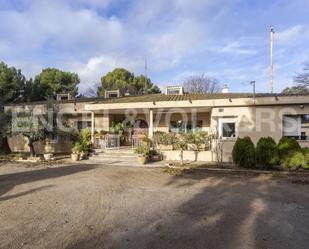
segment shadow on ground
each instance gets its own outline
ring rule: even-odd
[[[0,175],[0,201],[8,200],[9,199],[19,197],[23,195],[29,194],[46,188],[50,188],[52,186],[47,186],[34,189],[15,195],[1,197],[16,186],[22,184],[47,179],[60,177],[74,174],[82,172],[91,170],[97,167],[94,165],[69,165],[65,166],[53,168],[47,168],[22,172],[12,173],[10,174]]]
[[[114,228],[108,233],[103,225],[100,232],[94,234],[73,244],[66,248],[140,248],[171,248],[184,249],[199,248],[203,249],[208,248],[230,249],[239,248],[254,248],[258,249],[269,248],[308,248],[309,238],[309,215],[307,211],[309,207],[308,198],[308,187],[296,185],[283,186],[290,183],[279,183],[275,180],[256,177],[231,177],[188,174],[174,177],[166,185],[178,189],[183,189],[186,196],[185,190],[196,184],[204,184],[201,191],[188,198],[188,200],[174,208],[158,215],[151,214],[146,217],[141,213],[139,218],[125,229]],[[151,210],[151,203],[143,208]],[[159,201],[154,198],[153,202]],[[130,211],[126,214],[130,216]]]

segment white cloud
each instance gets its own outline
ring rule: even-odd
[[[211,51],[218,53],[226,53],[234,55],[254,55],[258,53],[259,52],[255,49],[251,49],[247,48],[236,41],[233,41],[224,46],[215,46],[210,48]]]
[[[297,25],[283,31],[277,33],[276,35],[276,39],[277,39],[279,43],[292,43],[296,40],[302,39],[302,35],[304,34],[306,30],[304,26],[302,25]]]
[[[91,58],[85,63],[79,63],[73,62],[70,66],[71,70],[79,73],[79,75],[82,82],[86,83],[79,86],[81,92],[95,85],[100,82],[101,77],[108,72],[113,70],[114,68],[123,67],[133,72],[140,73],[144,73],[138,70],[143,67],[144,63],[143,58],[131,58],[127,56],[121,56],[114,54],[105,54],[100,56]]]
[[[263,34],[256,32],[256,28],[260,23],[253,20],[242,25],[244,10],[238,9],[238,0],[169,0],[158,0],[154,1],[140,0],[18,0],[23,5],[17,9],[7,8],[0,11],[0,48],[0,58],[11,64],[22,68],[27,76],[33,76],[46,66],[58,67],[63,69],[77,72],[82,80],[81,89],[87,89],[89,85],[100,81],[100,76],[116,67],[124,67],[133,71],[137,74],[143,73],[145,55],[148,60],[149,75],[158,78],[163,81],[172,80],[180,81],[189,72],[213,72],[214,76],[227,82],[245,80],[257,77],[266,78],[262,70],[268,65],[268,47],[267,30]],[[291,53],[288,48],[282,45],[298,44],[299,39],[308,40],[309,33],[304,25],[297,25],[276,34],[276,38],[280,46],[275,55],[276,59],[285,60]],[[237,22],[237,30],[227,31],[221,27],[229,27],[232,22]],[[263,68],[249,68],[255,63],[263,64]],[[235,6],[240,12],[231,14]],[[237,17],[239,13],[243,14],[241,18]]]

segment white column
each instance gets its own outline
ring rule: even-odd
[[[148,137],[151,139],[153,136],[153,111],[151,108],[149,111],[149,122],[148,127],[149,125],[148,133]]]
[[[91,112],[91,142],[94,143],[94,135],[95,121],[94,112]]]

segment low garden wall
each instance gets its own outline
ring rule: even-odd
[[[58,142],[52,143],[39,141],[34,143],[34,147],[37,154],[52,153],[71,153],[72,144],[71,143],[68,137],[59,137],[57,141]],[[27,153],[31,151],[27,143],[27,139],[25,137],[21,136],[14,136],[8,138],[8,143],[11,150],[13,152]]]
[[[208,162],[212,162],[215,160],[214,153],[213,153],[210,151],[201,151],[197,153],[193,151],[183,151],[183,160],[186,161],[191,161]],[[172,161],[177,161],[181,160],[181,151],[179,150],[174,150],[170,151],[164,151],[160,152],[163,154],[165,160]]]

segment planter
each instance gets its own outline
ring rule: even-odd
[[[146,164],[147,160],[147,157],[143,156],[138,156],[138,158],[137,158],[139,163],[143,165]]]
[[[150,161],[153,162],[162,161],[163,159],[163,155],[161,154],[157,155],[155,155],[151,156]]]
[[[81,152],[80,155],[80,159],[87,159],[89,155],[89,153],[87,152]]]
[[[164,151],[169,151],[173,150],[173,145],[171,144],[172,145],[167,145],[159,144],[158,147],[159,150]]]
[[[71,154],[71,159],[74,161],[79,161],[80,159],[80,154]]]
[[[48,161],[52,159],[53,154],[49,153],[45,154],[43,156],[46,161]]]

